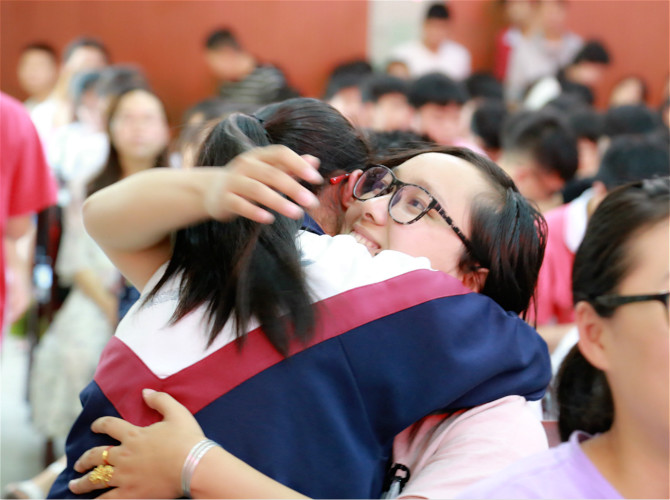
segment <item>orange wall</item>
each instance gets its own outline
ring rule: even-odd
[[[599,38],[606,44],[613,58],[613,62],[597,97],[599,105],[606,105],[606,98],[614,84],[622,77],[632,74],[637,74],[645,79],[650,89],[649,104],[655,107],[660,104],[664,85],[669,75],[670,15],[670,3],[666,0],[572,0],[569,4],[568,23],[573,30],[585,38]]]
[[[567,23],[570,29],[586,39],[597,38],[604,42],[610,51],[613,61],[601,86],[597,90],[597,105],[605,107],[611,87],[623,76],[634,74],[644,77],[650,89],[649,103],[654,107],[660,104],[663,89],[669,73],[669,55],[670,33],[669,27],[670,5],[669,0],[569,0]],[[503,13],[496,1],[452,0],[448,3],[454,16],[453,37],[472,51],[474,69],[490,69],[493,63],[493,41],[497,29],[504,24]]]
[[[188,1],[30,1],[0,0],[1,44],[0,88],[10,94],[23,98],[16,79],[16,69],[19,52],[25,44],[38,40],[47,41],[60,50],[74,37],[84,34],[97,36],[108,45],[115,63],[133,62],[143,67],[153,87],[166,103],[172,123],[178,123],[181,113],[194,102],[211,95],[215,86],[204,63],[202,44],[209,31],[220,26],[230,26],[235,30],[244,47],[264,61],[275,63],[284,69],[291,84],[306,95],[320,96],[331,67],[344,60],[365,56],[367,21],[367,3],[359,1]]]
[[[448,2],[453,20],[451,31],[451,35],[454,39],[468,48],[471,52],[473,70],[489,70],[493,67],[494,55],[494,40],[498,30],[504,26],[503,12],[497,1],[452,0]]]
[[[283,68],[292,84],[306,95],[320,96],[329,71],[339,62],[366,54],[368,2],[361,0],[342,1],[328,0],[203,1],[197,0],[159,1],[134,1],[108,0],[62,1],[0,0],[0,89],[13,95],[24,98],[17,85],[15,70],[19,51],[23,45],[31,41],[44,40],[62,49],[69,40],[81,34],[97,35],[108,44],[115,62],[135,62],[144,68],[157,92],[167,102],[172,123],[177,123],[181,112],[194,102],[211,94],[215,86],[205,66],[201,48],[204,37],[211,29],[221,25],[233,26],[247,50]],[[602,107],[615,81],[626,74],[636,73],[644,77],[650,86],[650,103],[655,106],[660,102],[662,89],[668,74],[669,2],[665,0],[569,0],[568,20],[570,27],[585,38],[598,37],[608,45],[614,60],[610,70],[598,93],[598,104]],[[450,0],[454,20],[453,37],[472,51],[474,69],[489,69],[493,60],[493,38],[504,20],[496,1],[472,0]],[[388,1],[388,8],[393,8],[394,1]]]

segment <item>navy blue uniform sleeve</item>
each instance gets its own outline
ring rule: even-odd
[[[66,445],[67,466],[62,473],[58,476],[49,493],[48,498],[95,498],[107,490],[95,490],[87,494],[75,495],[68,488],[69,481],[83,476],[73,470],[73,466],[77,459],[86,451],[92,447],[106,445],[119,445],[117,441],[106,435],[93,433],[90,428],[93,421],[102,416],[108,416],[121,417],[104,395],[97,384],[93,381],[79,394],[83,409],[74,424],[67,438]]]
[[[480,405],[508,395],[520,395],[532,400],[542,398],[551,377],[550,359],[546,344],[536,331],[517,316],[506,312],[486,296],[471,294],[436,299],[401,311],[354,330],[340,337],[366,407],[371,424],[379,435],[391,439],[402,430],[427,414],[441,409],[452,410]]]

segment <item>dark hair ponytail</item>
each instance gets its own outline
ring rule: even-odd
[[[561,441],[567,441],[572,432],[579,430],[592,434],[601,433],[610,429],[614,416],[614,406],[612,396],[604,372],[590,364],[583,356],[576,344],[563,361],[557,375],[556,388],[556,395],[559,413],[558,424]]]
[[[475,254],[463,253],[460,265],[461,269],[469,270],[481,266],[489,270],[481,293],[492,298],[506,310],[520,314],[524,320],[528,320],[528,312],[534,296],[540,267],[543,260],[546,244],[547,226],[544,218],[519,192],[514,184],[508,184],[501,170],[479,170],[485,172],[491,185],[495,188],[495,192],[484,194],[474,202],[471,218],[471,239]]]
[[[275,222],[266,226],[241,217],[226,223],[210,220],[180,230],[176,233],[173,255],[162,278],[145,300],[150,300],[169,279],[181,275],[178,305],[171,320],[176,322],[201,305],[206,305],[209,326],[209,345],[232,316],[234,320],[236,337],[242,341],[246,335],[249,322],[253,317],[258,320],[267,338],[280,353],[287,355],[291,338],[306,341],[313,331],[314,315],[295,240],[300,223],[275,213]],[[252,148],[270,144],[268,136],[258,120],[247,115],[235,114],[222,121],[211,131],[200,151],[198,165],[207,166],[223,166],[239,154]]]

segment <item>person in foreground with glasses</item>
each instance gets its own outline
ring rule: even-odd
[[[70,464],[50,496],[68,496],[67,483],[87,469],[85,460],[73,468],[73,461],[91,446],[100,465],[70,487],[79,494],[101,487],[118,487],[139,468],[119,465],[126,455],[112,438],[91,432],[90,425],[101,415],[121,416],[129,422],[106,418],[93,430],[119,435],[105,424],[146,425],[159,421],[159,415],[140,402],[144,387],[169,392],[195,416],[202,429],[179,424],[170,434],[180,450],[143,459],[154,469],[133,487],[108,492],[108,496],[295,496],[297,491],[316,497],[379,497],[394,436],[411,424],[435,410],[468,408],[511,395],[540,398],[550,377],[546,345],[518,315],[527,309],[540,264],[545,240],[543,219],[520,195],[509,178],[492,162],[459,147],[406,155],[398,170],[410,174],[417,167],[429,177],[438,174],[439,192],[424,184],[461,236],[432,208],[426,212],[411,198],[396,202],[407,191],[396,184],[376,194],[416,214],[409,224],[388,223],[409,229],[404,252],[393,251],[393,241],[374,257],[350,236],[327,236],[297,231],[298,225],[281,214],[299,218],[302,211],[274,189],[309,207],[315,200],[292,176],[315,183],[314,158],[303,158],[280,146],[246,150],[269,143],[260,122],[251,116],[233,115],[215,127],[203,146],[198,164],[229,166],[147,175],[89,198],[85,211],[86,227],[125,274],[143,290],[144,297],[125,317],[102,357],[94,382],[82,393],[84,408],[67,441]],[[266,482],[248,481],[250,468],[238,460],[210,476],[212,483],[200,483],[193,474],[199,461],[228,452],[283,484],[281,492],[265,490]],[[428,248],[431,239],[444,240],[444,246]],[[223,449],[201,440],[203,431]],[[360,199],[370,194],[362,187],[355,190]],[[183,485],[178,477],[187,456]],[[212,486],[230,487],[226,492],[207,489]],[[168,237],[178,229],[173,246]]]
[[[557,394],[559,402],[559,429],[565,444],[521,461],[495,476],[463,492],[462,498],[669,498],[670,492],[669,344],[669,320],[668,303],[670,279],[669,265],[670,259],[670,178],[664,177],[630,184],[612,191],[597,208],[588,224],[585,236],[576,254],[573,270],[573,292],[580,340],[565,359],[559,372]]]

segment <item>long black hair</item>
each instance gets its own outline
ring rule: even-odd
[[[381,162],[390,167],[395,167],[420,154],[434,152],[455,156],[469,163],[481,173],[492,190],[474,199],[470,214],[470,234],[471,250],[464,249],[459,261],[459,269],[465,273],[481,268],[489,269],[481,293],[491,298],[506,310],[521,314],[525,320],[533,297],[546,245],[547,226],[543,217],[519,192],[511,178],[493,161],[466,148],[441,146],[409,151],[385,159]]]
[[[275,214],[275,221],[267,226],[239,217],[230,222],[206,221],[178,231],[175,236],[173,254],[164,275],[145,300],[149,301],[167,281],[174,277],[180,277],[179,299],[172,321],[176,322],[195,309],[204,305],[209,326],[209,345],[214,340],[227,322],[232,318],[237,340],[243,341],[251,318],[258,320],[266,337],[280,353],[287,355],[291,339],[306,341],[312,333],[315,317],[300,261],[301,257],[294,241],[300,222]],[[269,137],[259,120],[251,116],[236,113],[218,123],[206,139],[199,154],[198,166],[223,166],[236,156],[254,147],[270,145]]]
[[[572,273],[573,287],[573,300],[575,304],[581,301],[589,302],[600,317],[612,317],[614,309],[604,307],[593,302],[597,296],[614,293],[633,265],[630,259],[630,245],[637,235],[670,216],[670,177],[656,179],[641,181],[623,186],[612,191],[596,209],[588,224],[584,238],[576,254]],[[589,363],[576,345],[564,359],[557,377],[557,396],[559,407],[558,425],[561,439],[566,441],[574,430],[582,430],[593,434],[607,431],[611,427],[614,417],[614,406],[610,389],[604,372]]]

